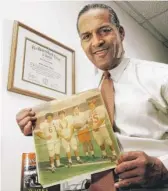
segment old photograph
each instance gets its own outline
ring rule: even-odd
[[[119,149],[113,133],[107,111],[105,107],[99,90],[95,88],[94,90],[90,90],[77,95],[72,96],[66,99],[59,101],[52,101],[39,106],[35,108],[37,116],[36,126],[34,129],[33,134],[35,145],[40,183],[45,187],[64,182],[80,176],[81,175],[90,174],[112,168],[114,168],[116,164],[116,160],[119,153]]]

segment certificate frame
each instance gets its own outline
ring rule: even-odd
[[[55,99],[59,99],[64,97],[68,95],[69,96],[75,93],[75,52],[74,50],[38,31],[18,21],[14,21],[13,25],[12,42],[11,48],[9,69],[7,90],[13,92],[32,97],[43,100],[48,101]]]

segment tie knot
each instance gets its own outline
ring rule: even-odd
[[[109,79],[111,77],[111,73],[110,75],[109,71],[104,71],[103,76],[106,78],[104,79]]]

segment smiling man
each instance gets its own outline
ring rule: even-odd
[[[101,84],[102,95],[108,111],[111,122],[115,127],[116,135],[121,145],[123,153],[119,158],[115,173],[119,175],[120,181],[115,184],[115,188],[130,187],[138,186],[142,188],[147,187],[163,186],[168,180],[168,116],[167,109],[168,105],[167,101],[168,89],[168,85],[166,79],[168,79],[168,66],[164,64],[140,60],[124,58],[124,52],[123,43],[125,35],[124,29],[120,24],[118,17],[112,8],[103,4],[88,4],[79,13],[77,21],[77,28],[81,42],[81,45],[88,58],[99,70],[98,74],[95,79],[96,87]],[[91,186],[91,190],[104,191],[113,190],[110,186],[109,181],[113,184],[112,174],[108,171],[93,176],[93,180],[97,181]],[[17,116],[17,121],[23,133],[27,135],[31,132],[32,120],[34,120],[35,113],[31,109],[22,111]],[[114,111],[114,102],[115,104],[115,114]],[[157,105],[161,105],[160,109]]]
[[[101,78],[104,70],[109,75],[112,81],[111,90],[115,96],[114,100],[111,100],[111,102],[115,101],[115,108],[116,114],[114,119],[118,128],[120,133],[116,133],[125,153],[119,158],[115,173],[118,174],[121,180],[114,185],[117,187],[126,187],[132,185],[138,185],[144,187],[149,187],[168,182],[168,155],[168,140],[162,138],[168,131],[168,114],[167,116],[162,112],[154,107],[150,101],[152,97],[166,106],[165,100],[163,95],[160,95],[160,90],[164,83],[164,78],[168,78],[168,66],[163,64],[154,63],[150,62],[124,58],[124,53],[123,42],[125,34],[124,29],[120,24],[118,17],[112,8],[102,4],[91,4],[84,7],[78,15],[77,28],[81,41],[82,48],[91,62],[99,69],[100,78],[97,78],[97,85],[101,83]],[[105,101],[107,108],[111,104],[106,100],[110,101],[110,97],[106,96]],[[110,87],[104,90],[108,93]],[[111,82],[106,81],[106,85]]]
[[[122,43],[125,34],[122,26],[119,26],[119,22],[117,18],[117,15],[115,15],[117,20],[116,27],[114,27],[110,21],[111,14],[109,14],[109,11],[104,9],[105,8],[96,8],[90,9],[87,5],[80,13],[78,17],[78,22],[77,27],[81,40],[81,44],[83,49],[90,60],[97,67],[102,70],[108,70],[114,68],[119,64],[122,56],[124,52]],[[120,30],[120,33],[117,31]],[[91,6],[94,7],[94,5]]]

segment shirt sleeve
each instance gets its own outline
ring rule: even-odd
[[[166,102],[168,108],[168,75],[164,82],[161,86],[161,95],[165,102]]]
[[[84,114],[86,121],[90,122],[91,121],[90,114],[90,110],[88,110],[84,112]]]
[[[160,66],[153,69],[154,70],[153,75],[155,76],[154,78],[156,85],[156,87],[160,88],[158,89],[158,93],[160,94],[162,100],[164,101],[163,104],[168,104],[168,65],[164,64],[166,65],[160,64]]]
[[[159,64],[159,66],[156,64],[157,67],[152,68],[153,70],[153,77],[154,75],[153,83],[155,83],[156,90],[154,87],[154,90],[156,94],[156,96],[151,96],[151,98],[149,100],[152,104],[158,111],[158,112],[162,112],[165,116],[165,119],[163,123],[166,124],[167,128],[168,122],[168,65],[164,64]],[[160,120],[163,120],[162,117],[161,115]],[[153,95],[155,95],[154,92]]]
[[[168,154],[166,155],[165,155],[158,157],[166,168],[168,171]]]
[[[74,124],[74,120],[72,116],[70,115],[66,117],[66,121],[67,120],[69,126],[73,125]]]
[[[88,113],[87,115],[85,111],[84,113],[83,111],[82,116],[83,123],[86,123],[88,119]]]
[[[59,124],[59,120],[53,120],[53,124],[55,128],[56,131],[59,131],[60,129]]]
[[[42,132],[44,128],[44,122],[42,122],[42,124],[41,122],[39,127]]]
[[[55,128],[56,130],[58,126],[58,121],[57,120],[53,120],[53,122],[52,123]]]

